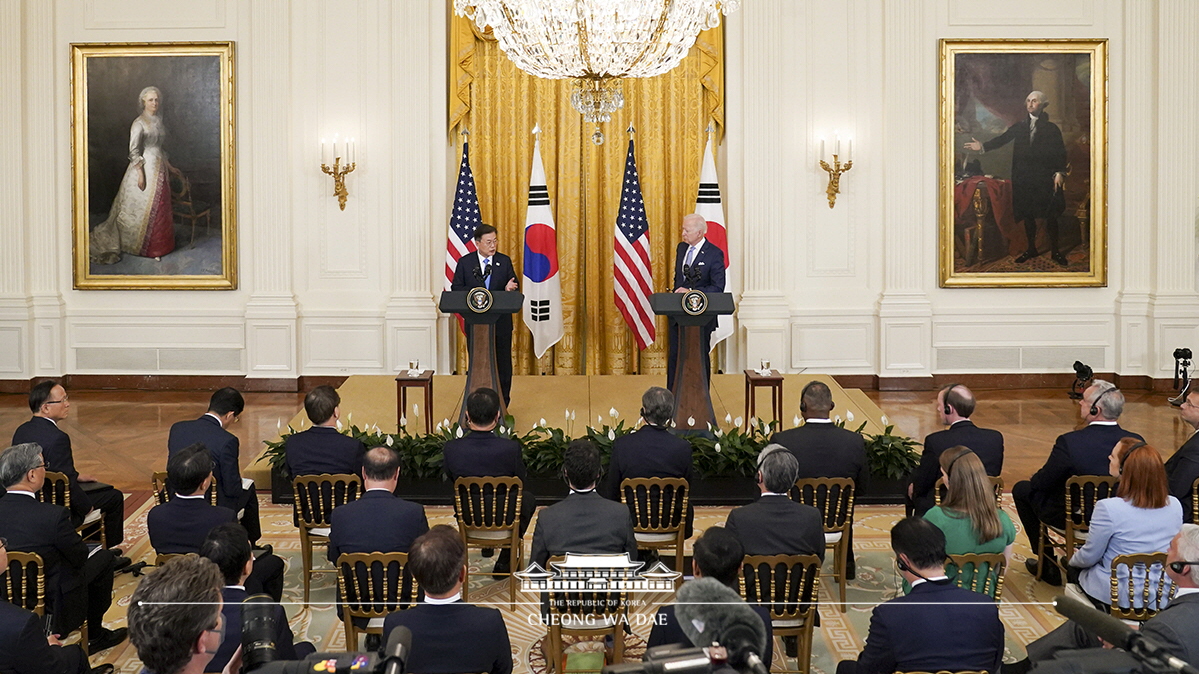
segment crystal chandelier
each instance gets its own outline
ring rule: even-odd
[[[658,76],[676,67],[687,54],[700,31],[718,26],[721,16],[737,9],[741,0],[454,0],[455,14],[472,19],[481,31],[490,27],[502,50],[520,70],[541,78],[576,80],[571,102],[590,124],[609,121],[612,113],[624,106],[621,78]],[[598,129],[592,139],[603,142]]]

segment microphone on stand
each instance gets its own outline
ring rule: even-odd
[[[677,594],[676,616],[683,632],[692,643],[698,646],[716,643],[728,649],[728,663],[736,669],[761,674],[768,674],[759,654],[765,651],[765,627],[759,615],[735,592],[714,578],[700,578],[684,583]]]
[[[1099,611],[1078,601],[1062,595],[1054,599],[1054,608],[1061,614],[1107,642],[1125,650],[1141,661],[1186,674],[1199,674],[1199,669],[1172,655],[1162,646],[1108,614]]]

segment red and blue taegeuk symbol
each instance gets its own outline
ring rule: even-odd
[[[556,234],[555,229],[545,224],[535,223],[527,227],[525,233],[525,245],[523,273],[533,282],[542,282],[557,274],[559,268],[556,244]]]

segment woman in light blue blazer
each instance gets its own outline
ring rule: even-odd
[[[1183,513],[1180,502],[1169,494],[1167,477],[1159,451],[1136,438],[1125,438],[1116,444],[1109,458],[1109,473],[1119,479],[1116,496],[1098,501],[1093,512],[1085,545],[1074,554],[1068,564],[1080,569],[1079,582],[1084,592],[1098,604],[1111,605],[1111,563],[1120,554],[1140,554],[1167,551],[1174,536],[1181,530]],[[1133,570],[1135,596],[1133,603],[1138,609],[1142,606],[1141,597],[1146,575],[1144,570]],[[1120,585],[1119,606],[1129,608],[1126,586],[1128,576],[1127,566],[1119,570]],[[1149,570],[1151,587],[1164,580],[1161,568]]]

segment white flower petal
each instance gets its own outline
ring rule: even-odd
[[[615,435],[614,430],[609,429],[608,436],[609,440],[613,440],[614,441],[616,436]]]
[[[717,428],[713,431],[715,436],[716,437],[722,437],[723,433],[724,432]]]
[[[448,418],[444,418],[446,419],[443,419],[442,424],[447,429],[451,427],[451,424]]]
[[[793,420],[793,424],[798,427],[800,424],[800,416],[796,415]]]
[[[569,417],[572,422],[576,419],[576,411],[572,410]]]
[[[277,430],[281,430],[282,426],[282,424],[281,419],[278,419],[277,422]]]
[[[694,417],[689,417],[688,420],[688,426],[690,427],[694,427],[695,425],[695,421]]]
[[[714,447],[716,452],[718,453],[722,452],[722,449],[720,443],[715,443]]]
[[[597,415],[597,423],[602,425],[603,424],[603,420],[601,415]]]
[[[564,418],[568,420],[571,418],[571,412],[569,409],[565,409],[567,410],[564,410]]]
[[[390,447],[394,445],[394,440],[392,436],[391,435],[387,435],[386,437],[385,444]]]
[[[841,423],[842,421],[842,417],[839,415],[837,415],[834,420],[835,423]]]
[[[456,437],[460,438],[463,437],[463,428],[459,427],[456,433]]]
[[[610,417],[614,419],[618,417],[618,411],[613,406],[609,411],[609,413]]]
[[[336,428],[340,430],[342,429],[343,425],[340,419],[339,418],[336,422]]]
[[[542,418],[540,420],[539,418],[538,426],[543,428],[546,427],[547,423],[546,419]]]
[[[725,421],[727,424],[731,424],[733,419],[731,415],[731,413],[726,413]]]
[[[419,405],[415,402],[412,407],[413,407],[413,412],[414,416],[419,416]]]
[[[406,417],[401,417],[399,421],[400,421],[400,426],[406,426],[407,421]]]
[[[881,423],[884,427],[888,425],[889,425],[888,419],[886,415],[882,415],[880,419]]]
[[[851,411],[847,411],[846,414],[846,418],[848,422],[853,422],[854,420],[854,415]]]
[[[742,426],[743,422],[743,417],[739,416],[733,421],[734,426],[738,427]]]

